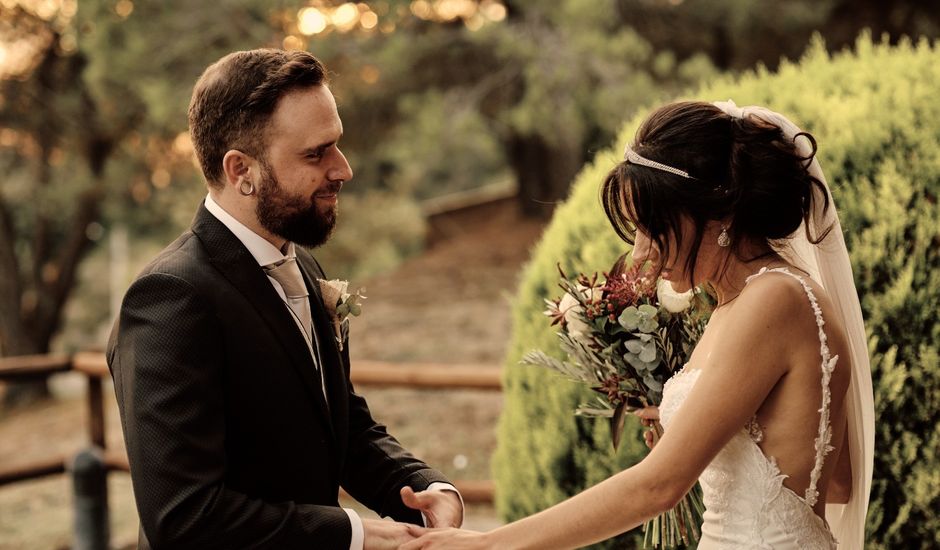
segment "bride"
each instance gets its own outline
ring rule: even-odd
[[[816,141],[781,115],[760,107],[737,108],[731,101],[718,103],[684,102],[667,105],[651,113],[603,185],[604,209],[618,235],[634,245],[634,262],[647,262],[680,293],[705,283],[713,288],[719,302],[688,364],[666,384],[661,406],[640,411],[647,425],[659,417],[665,431],[644,460],[573,497],[542,512],[487,533],[412,528],[417,539],[401,547],[406,550],[433,548],[573,548],[608,539],[668,510],[699,480],[706,504],[700,549],[758,548],[804,550],[862,548],[872,471],[874,419],[872,389],[865,331],[838,216],[815,153]]]

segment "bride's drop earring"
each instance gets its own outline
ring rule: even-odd
[[[717,243],[719,247],[726,248],[731,245],[731,239],[728,233],[727,227],[723,225],[721,231],[717,239]]]

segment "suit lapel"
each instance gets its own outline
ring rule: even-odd
[[[252,305],[280,342],[290,358],[292,366],[303,381],[321,411],[321,416],[328,430],[332,433],[333,426],[316,369],[304,339],[282,300],[252,255],[227,227],[201,205],[192,226],[192,231],[203,243],[209,254],[211,263]]]
[[[297,258],[310,293],[310,303],[314,329],[319,340],[320,354],[322,362],[322,373],[329,401],[335,433],[340,444],[339,449],[345,450],[348,436],[348,401],[346,375],[342,356],[338,348],[332,323],[323,301],[318,281],[324,275],[308,252],[297,247]]]

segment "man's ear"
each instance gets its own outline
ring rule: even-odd
[[[222,163],[223,171],[223,184],[227,187],[238,187],[242,181],[251,181],[250,176],[250,169],[254,162],[253,157],[236,149],[231,149],[224,155]]]

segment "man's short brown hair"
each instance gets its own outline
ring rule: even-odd
[[[221,187],[223,179],[222,159],[228,150],[237,149],[256,158],[263,158],[266,146],[265,129],[281,97],[293,90],[325,84],[327,80],[325,69],[319,60],[308,52],[270,49],[233,52],[208,67],[195,85],[188,113],[190,133],[201,168],[209,185]]]

